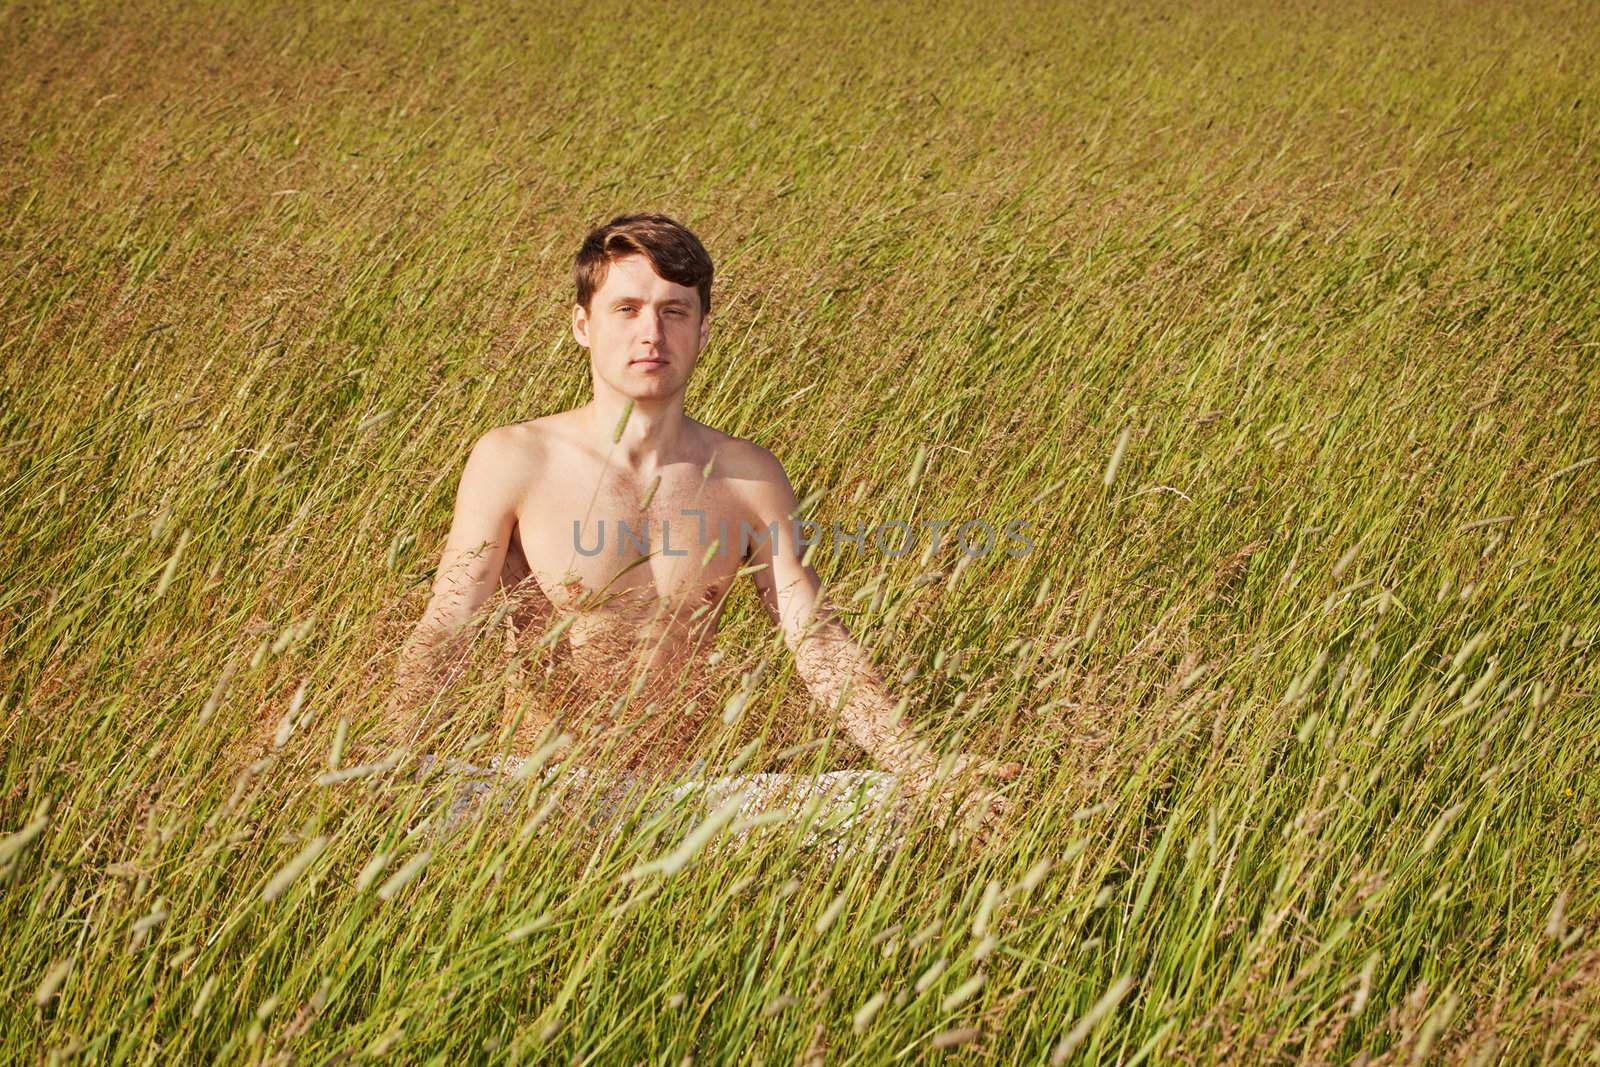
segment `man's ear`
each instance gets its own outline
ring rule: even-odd
[[[708,341],[711,324],[711,319],[709,313],[703,313],[701,319],[699,335],[699,348],[703,350]]]
[[[572,331],[575,341],[584,348],[591,347],[588,335],[588,328],[587,313],[581,304],[575,302],[573,306],[572,321]]]

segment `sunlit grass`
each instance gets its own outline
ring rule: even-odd
[[[1584,6],[1072,7],[1014,2],[972,13],[870,6],[400,10],[26,3],[5,10],[0,171],[1,681],[0,898],[5,1058],[146,1062],[392,1056],[402,1061],[857,1063],[946,1055],[1009,1062],[1519,1062],[1594,1057],[1600,1004],[1595,706],[1600,632],[1600,243],[1593,12]],[[715,330],[690,394],[691,415],[773,448],[821,523],[951,520],[940,551],[820,553],[816,562],[911,713],[941,744],[1025,762],[1011,823],[989,842],[952,838],[922,811],[899,852],[866,848],[871,820],[847,831],[844,859],[807,839],[817,814],[761,825],[693,800],[599,816],[567,771],[577,736],[447,826],[458,776],[422,749],[483,764],[504,747],[497,634],[438,706],[441,730],[398,748],[374,740],[398,645],[421,611],[465,453],[482,430],[581,402],[588,371],[565,327],[572,253],[588,225],[635,207],[666,210],[695,228],[717,261]],[[808,699],[748,590],[731,607],[701,752],[708,772],[869,767]],[[1036,552],[963,559],[951,531],[967,520],[1029,519]]]

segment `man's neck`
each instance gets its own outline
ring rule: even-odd
[[[588,434],[598,450],[609,457],[612,464],[649,477],[660,467],[679,457],[685,444],[689,422],[684,413],[682,392],[671,397],[634,401],[630,411],[628,399],[599,384],[593,398],[585,408]],[[616,435],[620,424],[622,428],[619,440]]]

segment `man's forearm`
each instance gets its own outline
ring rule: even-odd
[[[392,728],[414,726],[420,708],[451,683],[464,665],[464,657],[460,654],[466,641],[465,628],[424,618],[409,636],[401,651],[395,675],[395,683],[386,708],[386,722]]]
[[[887,691],[867,654],[838,621],[829,619],[807,634],[794,650],[797,670],[813,697],[838,713],[840,721],[851,738],[887,770],[920,776],[931,772],[935,762]]]

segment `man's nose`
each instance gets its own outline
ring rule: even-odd
[[[641,317],[641,342],[648,343],[657,343],[660,339],[662,328],[661,316],[659,311],[651,309],[646,311]]]

